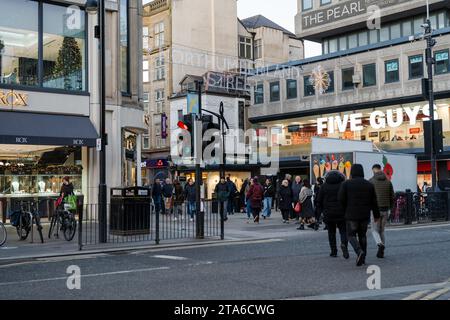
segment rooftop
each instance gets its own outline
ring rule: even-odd
[[[256,29],[261,27],[265,27],[274,29],[279,30],[293,38],[297,38],[297,36],[291,32],[284,28],[267,18],[262,15],[258,15],[251,17],[241,20],[242,23],[246,28],[251,29]]]

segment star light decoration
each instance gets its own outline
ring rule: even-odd
[[[311,77],[309,79],[310,84],[314,86],[316,92],[319,92],[319,94],[323,94],[327,91],[331,84],[331,79],[328,73],[324,70],[322,66],[318,65],[320,66],[315,67],[312,71]]]

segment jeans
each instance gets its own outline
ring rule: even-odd
[[[162,197],[154,197],[153,200],[155,208],[155,213],[160,213],[162,208]]]
[[[346,246],[347,247],[348,246],[348,242],[346,230],[346,225],[345,221],[339,221],[337,222],[333,221],[327,223],[328,231],[328,235],[330,247],[333,253],[337,251],[337,241],[336,237],[337,233],[337,229],[339,229],[341,244]]]
[[[234,198],[230,198],[229,200],[228,198],[227,205],[227,213],[230,214],[234,214]]]
[[[348,239],[353,248],[355,253],[359,255],[361,251],[367,254],[367,239],[368,221],[363,220],[361,221],[347,221],[347,233]]]
[[[246,213],[249,220],[252,216],[252,211],[251,207],[250,202],[251,201],[247,200],[246,205]]]
[[[390,211],[380,211],[380,218],[378,222],[376,224],[372,216],[372,234],[374,238],[377,245],[383,244],[384,245],[386,244],[385,239],[385,230],[387,222],[387,220],[390,214]]]
[[[196,212],[196,202],[194,201],[189,201],[187,205],[187,210],[188,214],[192,220],[193,219],[194,219]]]
[[[272,202],[273,201],[272,197],[265,197],[264,200],[263,205],[264,203],[263,210],[263,216],[265,217],[269,217],[271,216]]]

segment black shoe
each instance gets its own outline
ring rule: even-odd
[[[314,227],[315,232],[316,231],[319,231],[319,224],[316,223]]]
[[[301,226],[296,229],[298,230],[305,230],[304,225],[299,225]]]
[[[333,249],[330,255],[330,257],[335,258],[339,257],[338,256],[337,249],[334,250]]]
[[[343,253],[343,257],[346,259],[349,259],[350,257],[349,253],[348,248],[345,244],[342,244],[341,247]]]
[[[383,244],[379,244],[378,247],[377,258],[381,259],[385,258],[384,257],[385,246]]]
[[[308,227],[309,228],[311,229],[315,229],[315,224],[309,224]]]
[[[364,252],[361,251],[358,255],[356,262],[356,265],[359,267],[365,264],[365,256]]]

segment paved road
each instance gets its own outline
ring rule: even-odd
[[[152,249],[147,251],[35,260],[17,263],[3,262],[0,266],[0,290],[2,299],[214,299],[404,299],[450,299],[450,225],[388,230],[389,241],[386,260],[375,259],[375,246],[371,240],[366,268],[356,268],[353,256],[348,262],[342,258],[335,259],[328,257],[329,252],[326,233],[309,231],[292,233],[292,226],[286,226],[286,237],[283,232],[273,233],[279,237],[262,240],[257,239],[231,243],[219,243],[206,246],[168,249]],[[67,285],[67,267],[77,265],[81,271],[81,290],[68,290]],[[381,290],[367,290],[368,265],[377,265],[381,271]],[[254,229],[259,226],[247,226]]]

